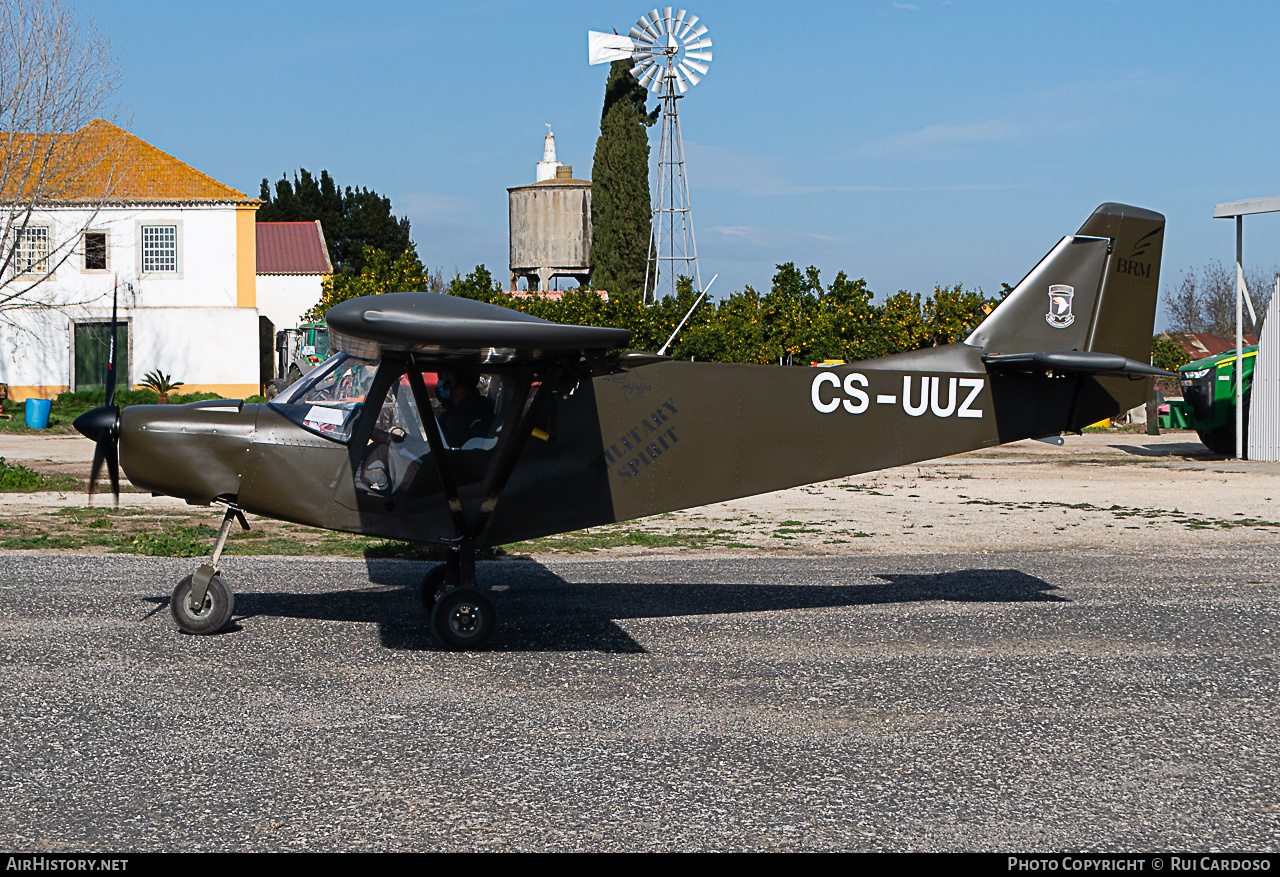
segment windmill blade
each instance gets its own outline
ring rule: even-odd
[[[673,13],[673,7],[665,7],[663,10],[663,16],[664,28],[668,34],[674,34],[673,22],[674,18]]]
[[[681,61],[678,66],[679,71],[686,77],[688,78],[690,85],[696,85],[700,82],[700,78],[698,75],[688,68],[689,62]]]
[[[647,16],[642,16],[636,23],[632,31],[637,30],[645,34],[648,42],[653,43],[659,40],[660,35],[654,27],[652,23]]]
[[[690,15],[684,23],[682,31],[678,36],[683,40],[695,26],[699,20],[698,16],[694,15]]]
[[[686,55],[684,59],[680,62],[682,68],[693,80],[693,73],[690,71],[695,71],[699,74],[706,75],[709,69],[708,65],[692,60]],[[695,83],[698,80],[694,79]]]
[[[617,60],[629,59],[635,49],[635,43],[630,37],[609,33],[588,31],[588,45],[589,65],[593,65],[611,62]]]
[[[629,38],[638,43],[651,46],[654,42],[654,38],[644,30],[638,27],[632,27],[629,33]]]
[[[691,44],[685,45],[685,51],[697,51],[703,49],[712,47],[712,41],[709,39],[704,39]]]
[[[697,60],[709,62],[712,61],[712,53],[708,51],[709,52],[686,52],[685,58],[692,58]]]
[[[708,30],[706,26],[702,25],[688,35],[688,39],[700,39]]]
[[[642,75],[637,78],[642,86],[657,91],[658,89],[652,87],[651,83],[653,83],[660,69],[658,65],[651,60]]]
[[[683,26],[683,21],[688,11],[683,9],[678,9],[672,22],[672,33],[677,35]]]
[[[647,16],[650,22],[650,27],[648,28],[657,38],[665,35],[659,10],[655,8]]]
[[[645,77],[650,75],[655,66],[654,60],[650,57],[646,57],[637,62],[630,70],[631,75],[638,80],[643,87],[647,81]]]
[[[689,87],[684,77],[679,69],[672,69],[672,74],[676,82],[677,89],[681,95],[687,92]]]

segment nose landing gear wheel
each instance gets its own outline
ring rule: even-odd
[[[435,601],[431,620],[433,631],[448,648],[459,651],[479,649],[489,640],[496,628],[496,613],[490,601],[477,588],[461,587],[448,591]]]
[[[176,586],[170,601],[171,615],[179,627],[188,634],[207,635],[218,632],[230,621],[234,608],[234,595],[219,576],[215,575],[210,579],[202,605],[195,608],[191,607],[189,600],[193,584],[193,576],[188,575]]]

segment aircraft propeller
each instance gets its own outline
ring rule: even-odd
[[[105,387],[105,404],[84,413],[73,422],[73,426],[84,436],[95,442],[95,448],[88,488],[89,495],[92,496],[104,462],[106,463],[113,496],[117,504],[119,500],[119,481],[118,448],[120,432],[120,408],[114,404],[116,385],[117,308],[118,292],[118,279],[113,292],[113,303]]]

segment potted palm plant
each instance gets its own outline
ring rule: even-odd
[[[159,404],[169,404],[169,393],[184,385],[181,381],[174,382],[169,375],[163,374],[158,368],[144,376],[143,386],[156,392],[159,398]]]

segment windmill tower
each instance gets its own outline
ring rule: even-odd
[[[646,269],[645,294],[674,293],[678,276],[691,277],[695,291],[702,291],[677,101],[707,73],[712,54],[706,26],[700,25],[698,17],[667,6],[641,17],[627,36],[588,31],[590,65],[627,59],[633,62],[631,72],[642,85],[661,96],[662,106],[660,139],[654,189],[653,229]]]

